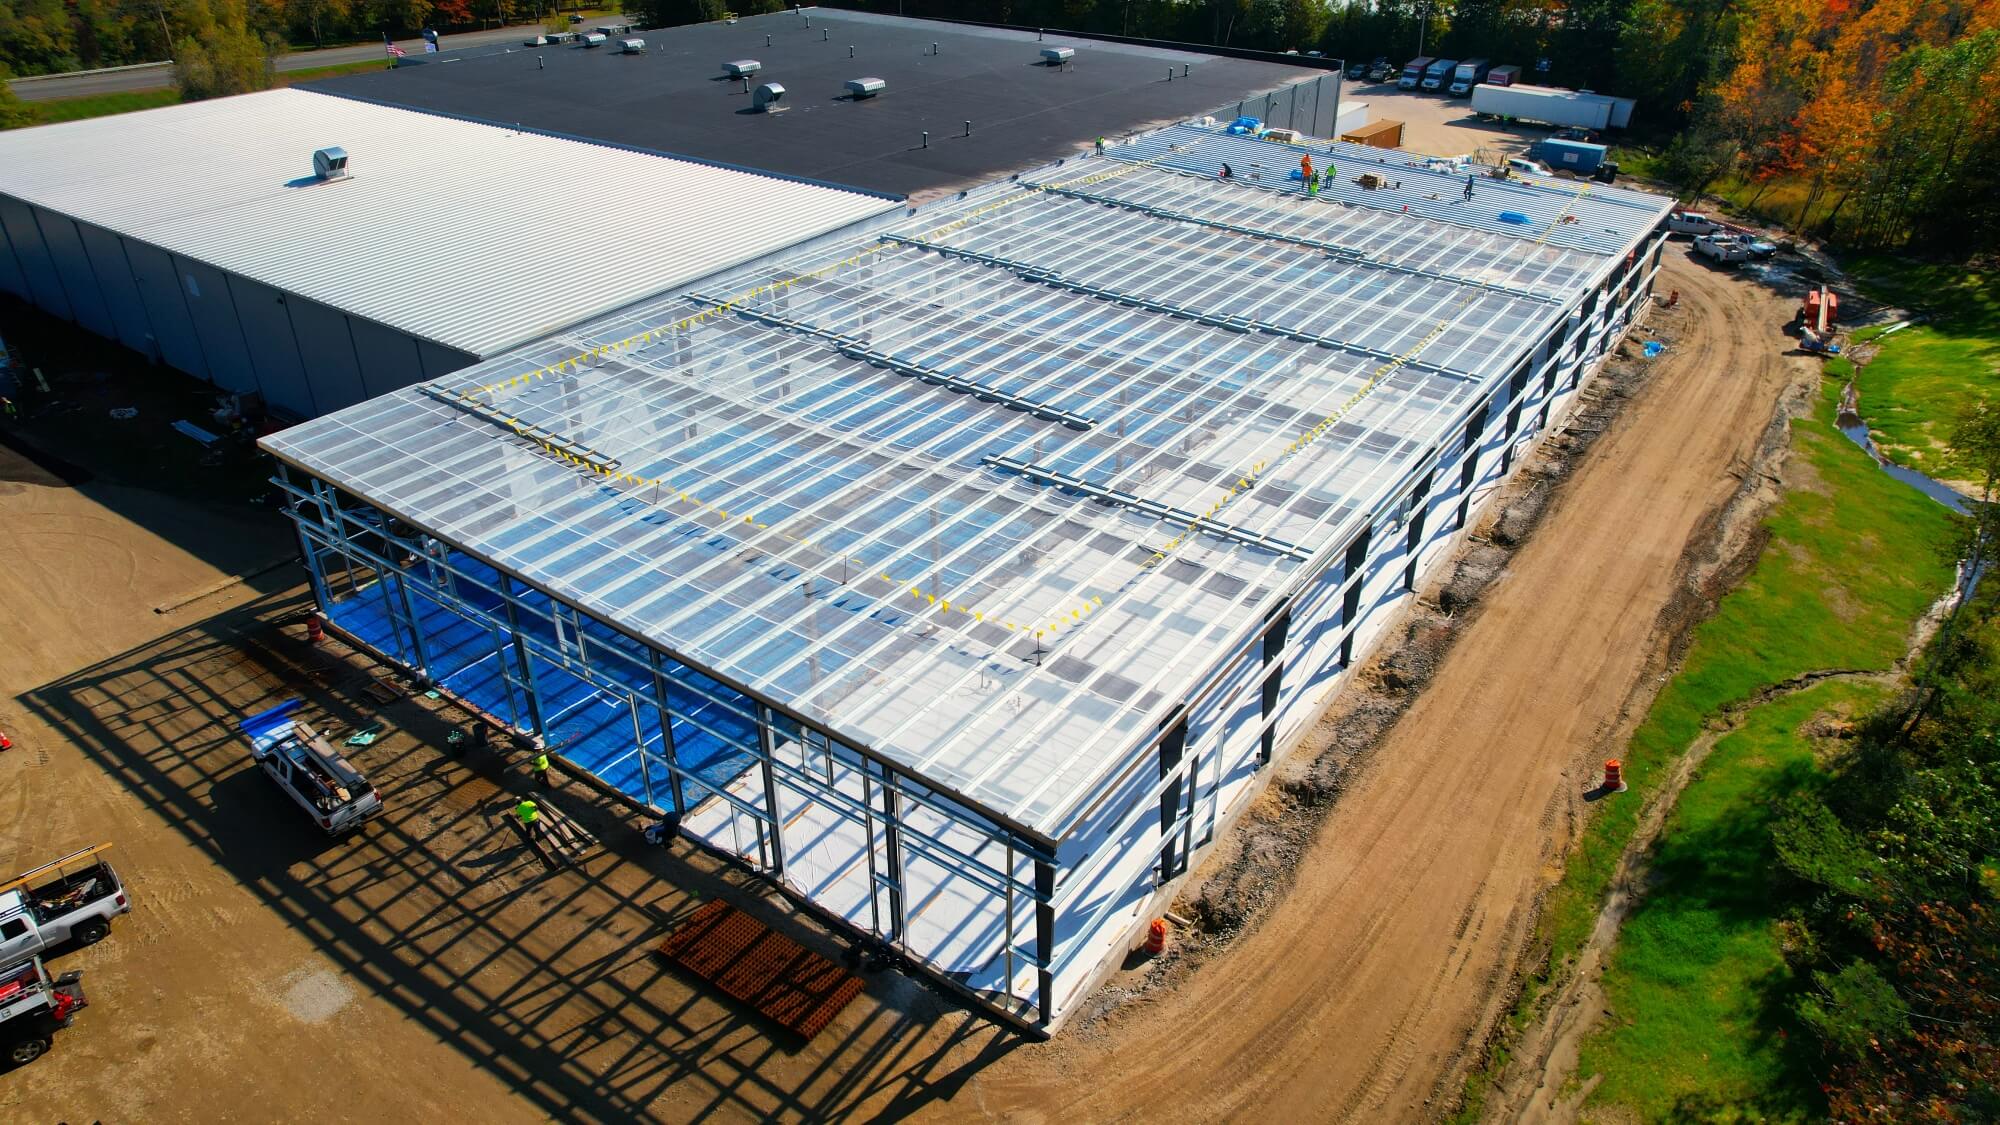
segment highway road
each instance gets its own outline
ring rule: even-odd
[[[172,84],[172,66],[164,64],[83,72],[13,80],[9,86],[23,101],[38,101],[112,93],[165,89]],[[298,52],[279,57],[276,66],[281,73],[379,59],[388,61],[382,44],[374,43]],[[440,47],[446,51],[522,41],[539,30],[539,24],[525,24],[496,29],[441,36]],[[399,43],[410,55],[423,53],[423,40],[413,38]]]

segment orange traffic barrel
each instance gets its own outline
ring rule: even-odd
[[[1149,925],[1148,934],[1145,944],[1145,950],[1148,954],[1157,955],[1165,951],[1167,939],[1167,925],[1164,919],[1156,918]]]
[[[1628,789],[1622,778],[1622,762],[1618,759],[1609,759],[1604,762],[1604,775],[1602,787],[1606,792],[1623,792]]]

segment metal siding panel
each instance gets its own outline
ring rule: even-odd
[[[404,333],[350,316],[348,322],[363,382],[369,396],[381,395],[422,380],[424,376],[415,341]]]
[[[0,223],[0,289],[11,293],[25,300],[32,300],[26,277],[13,252],[11,242],[6,233],[4,223]]]
[[[173,264],[204,352],[209,361],[212,381],[228,390],[243,392],[257,390],[257,381],[244,339],[244,333],[223,274],[207,264],[175,256]]]
[[[120,240],[117,236],[92,225],[79,223],[77,229],[114,327],[117,339],[133,350],[152,358],[155,353],[152,343],[153,330]]]
[[[153,333],[155,348],[146,350],[148,355],[186,373],[205,379],[211,378],[205,355],[182,293],[182,285],[169,255],[158,248],[132,239],[121,239],[139,296],[146,309]]]
[[[452,372],[479,362],[477,357],[420,339],[417,342],[420,361],[425,378],[434,380]]]
[[[319,303],[291,295],[285,306],[299,349],[312,398],[320,412],[333,411],[359,402],[367,397],[361,378],[352,341],[344,315]]]
[[[35,218],[70,303],[74,318],[79,325],[103,337],[116,339],[116,329],[104,300],[91,265],[73,220],[64,215],[38,209]]]
[[[0,191],[235,274],[473,355],[489,355],[801,241],[901,207],[885,197],[589,143],[504,129],[299,90],[278,90],[0,134]],[[535,244],[529,231],[584,198],[616,198],[632,212],[669,218],[620,225],[617,246],[552,247]],[[324,183],[305,176],[310,147],[301,136],[337,138],[352,156],[352,177]],[[449,216],[430,238],[411,217]],[[174,192],[161,192],[158,168],[175,168]]]
[[[31,300],[45,311],[65,319],[72,319],[71,308],[54,264],[43,241],[31,207],[16,199],[0,196],[0,224],[4,224],[18,261],[25,275]]]
[[[228,282],[233,303],[241,323],[259,387],[267,403],[305,418],[317,413],[283,295],[266,286],[239,276],[230,276]]]

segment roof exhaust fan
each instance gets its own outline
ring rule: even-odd
[[[312,157],[315,176],[322,181],[344,178],[348,175],[347,168],[349,157],[342,147],[327,147],[315,150]]]
[[[780,83],[770,82],[759,85],[755,90],[753,97],[753,108],[766,113],[776,113],[783,110],[782,101],[786,90]]]

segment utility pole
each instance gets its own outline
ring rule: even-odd
[[[1425,0],[1420,17],[1418,31],[1416,50],[1416,54],[1419,58],[1423,55],[1424,45],[1431,8],[1431,0]]]

